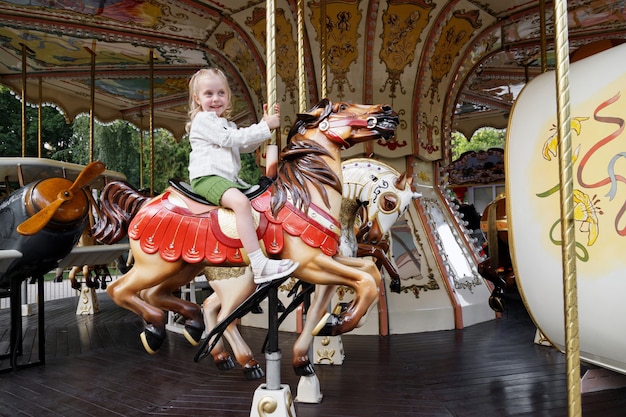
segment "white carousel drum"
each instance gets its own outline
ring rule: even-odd
[[[582,360],[626,374],[626,153],[624,123],[626,112],[626,45],[620,45],[570,65],[570,88],[573,190],[578,301],[580,356]],[[509,240],[518,287],[531,316],[540,331],[560,350],[565,350],[563,275],[561,239],[556,89],[555,72],[548,72],[536,78],[524,88],[515,104],[509,124],[506,151],[507,174],[506,179]]]

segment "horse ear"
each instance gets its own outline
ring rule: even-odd
[[[297,116],[297,120],[301,121],[308,125],[310,123],[317,121],[319,117],[318,116],[320,109],[316,109],[317,113],[316,114],[312,113],[298,113]]]
[[[313,107],[305,113],[297,113],[297,120],[301,121],[307,125],[311,123],[315,123],[326,116],[332,112],[332,103],[328,99],[324,98]]]
[[[407,176],[406,171],[399,176],[395,182],[395,187],[401,190],[403,190],[406,188],[407,182]]]

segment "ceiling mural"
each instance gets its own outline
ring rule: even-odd
[[[395,140],[362,145],[346,151],[346,156],[373,155],[388,158],[414,157],[422,161],[450,163],[450,133],[456,129],[469,136],[482,125],[505,128],[514,101],[525,84],[542,72],[540,0],[315,0],[311,1],[275,0],[277,94],[286,130],[299,110],[298,6],[304,4],[303,52],[306,102],[309,107],[319,101],[322,90],[334,101],[391,104],[398,113],[401,121]],[[261,117],[261,106],[266,100],[266,1],[256,0],[233,0],[225,3],[212,0],[89,0],[84,2],[55,0],[0,0],[0,82],[21,96],[24,78],[29,103],[54,103],[71,119],[90,110],[90,89],[94,78],[94,114],[99,121],[125,119],[144,129],[149,129],[150,99],[152,94],[155,127],[168,129],[177,137],[184,135],[188,99],[187,84],[192,74],[202,67],[217,66],[225,70],[234,92],[237,123],[250,123]],[[626,0],[569,0],[570,45],[572,53],[596,41],[622,42],[626,33]],[[545,63],[547,70],[554,67],[552,2],[545,9],[547,44]],[[327,74],[325,89],[321,85],[323,72]],[[321,51],[321,36],[325,36],[325,51]]]

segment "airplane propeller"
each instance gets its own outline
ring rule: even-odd
[[[71,202],[75,193],[88,184],[98,176],[104,172],[106,166],[101,162],[95,161],[85,167],[68,189],[62,190],[56,195],[56,199],[26,220],[17,227],[17,231],[21,234],[27,236],[33,235],[43,229],[52,218],[60,207],[65,203]]]

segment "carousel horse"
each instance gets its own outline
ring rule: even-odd
[[[79,273],[82,273],[84,280],[85,287],[95,289],[102,288],[103,290],[107,288],[107,283],[113,280],[107,264],[101,265],[76,265],[71,268],[68,274],[72,289],[81,290],[82,284],[77,277]],[[88,223],[86,224],[77,244],[78,247],[85,246],[93,246],[97,244],[96,240],[93,236],[92,232],[92,228],[94,224],[94,217],[93,212],[89,211],[88,216]],[[56,271],[57,275],[54,280],[58,282],[62,281],[62,272]],[[90,200],[93,207],[97,207],[94,201]]]
[[[338,220],[342,196],[341,150],[362,142],[393,137],[399,120],[397,115],[388,105],[366,105],[331,102],[325,99],[305,113],[299,114],[288,136],[288,144],[282,151],[282,162],[276,181],[251,196],[254,216],[258,225],[257,233],[269,256],[289,258],[300,264],[292,275],[305,282],[324,285],[344,285],[354,290],[355,296],[351,305],[339,315],[333,317],[332,333],[341,334],[354,329],[377,297],[381,275],[372,260],[346,257],[338,254],[340,227]],[[134,312],[145,320],[146,325],[140,336],[145,349],[151,353],[156,352],[165,338],[166,310],[178,312],[186,319],[183,334],[193,344],[199,343],[205,328],[200,306],[171,294],[189,282],[208,265],[227,267],[248,265],[237,235],[232,211],[199,202],[181,188],[172,187],[148,202],[137,201],[138,210],[124,213],[117,203],[121,199],[128,200],[129,195],[105,196],[106,186],[101,197],[110,201],[99,208],[104,214],[94,228],[94,236],[103,243],[109,243],[106,235],[116,236],[127,227],[130,245],[135,261],[130,271],[108,286],[107,292],[115,303]],[[309,366],[308,354],[304,350],[293,362],[295,366]],[[111,225],[108,220],[119,223]],[[159,285],[159,291],[152,290]]]
[[[372,159],[356,158],[342,162],[343,186],[343,197],[339,220],[341,224],[341,253],[345,256],[373,256],[378,268],[384,267],[392,279],[399,283],[399,276],[396,268],[387,255],[388,251],[387,236],[391,227],[404,213],[413,199],[418,198],[419,194],[411,190],[411,179],[407,179],[406,173],[400,175],[396,170],[381,162]],[[203,271],[214,292],[204,300],[203,307],[206,329],[215,329],[218,324],[222,326],[224,332],[217,332],[217,337],[209,351],[218,369],[223,370],[233,369],[235,365],[220,336],[224,337],[229,344],[238,363],[243,367],[246,378],[253,379],[262,377],[263,373],[257,365],[250,348],[240,334],[233,316],[228,320],[229,315],[249,297],[254,293],[256,287],[249,268],[234,268],[230,271],[215,267],[208,267]],[[302,303],[303,299],[315,287],[311,286],[300,292],[282,314],[279,320],[282,322],[286,316]],[[324,294],[315,300],[323,301],[331,298],[337,287],[331,286],[319,286],[315,289]],[[303,336],[309,336],[309,345],[313,337],[310,333]]]
[[[478,272],[486,279],[490,281],[494,287],[489,299],[489,306],[496,312],[504,312],[503,297],[507,291],[516,289],[515,278],[509,249],[508,238],[508,224],[506,212],[506,199],[504,193],[488,204],[483,213],[480,224],[481,229],[486,235],[486,240],[485,251],[488,257],[477,265]]]

